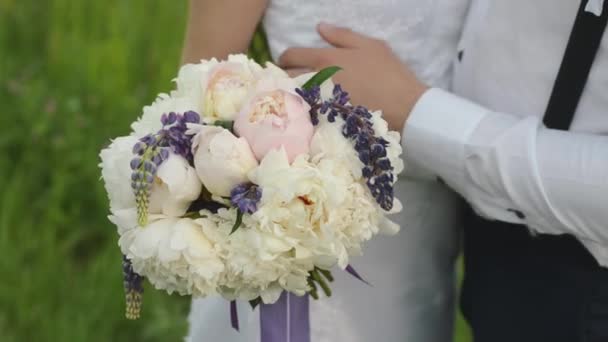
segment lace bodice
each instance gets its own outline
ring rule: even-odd
[[[451,74],[451,66],[457,54],[456,47],[469,0],[307,0],[271,0],[263,21],[273,58],[277,59],[286,48],[296,46],[314,47],[326,45],[315,30],[316,23],[323,21],[340,26],[348,27],[358,32],[387,41],[392,48],[417,74],[422,80],[434,86],[448,87]]]

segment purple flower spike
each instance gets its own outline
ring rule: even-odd
[[[362,173],[363,177],[368,178],[370,178],[372,176],[373,172],[373,168],[369,166],[366,166],[362,169]]]
[[[139,140],[147,145],[154,145],[157,143],[157,139],[156,138],[154,135],[148,134]]]
[[[371,155],[375,158],[382,158],[386,156],[386,150],[383,145],[379,144],[375,144],[371,146]]]
[[[335,99],[336,102],[341,105],[346,105],[350,98],[348,93],[342,90],[341,86],[338,84],[334,87],[333,91],[333,95]]]
[[[145,161],[144,164],[144,170],[149,173],[155,174],[157,169],[156,165],[153,163],[149,161]]]
[[[122,267],[123,275],[123,285],[125,293],[126,303],[126,318],[131,320],[139,318],[141,310],[142,296],[144,291],[143,286],[143,282],[144,278],[138,274],[134,272],[131,262],[127,257],[123,255]]]
[[[142,164],[142,159],[138,157],[134,157],[130,162],[130,168],[133,170],[135,170],[139,168]]]
[[[253,214],[257,210],[257,203],[261,200],[262,194],[262,190],[257,185],[250,183],[246,183],[236,186],[231,192],[231,203],[236,207],[243,213]]]
[[[193,111],[188,111],[184,113],[184,120],[188,123],[200,123],[200,118],[199,114]]]
[[[389,159],[387,158],[381,158],[383,159],[378,159],[376,162],[376,166],[380,169],[384,171],[388,171],[391,170],[392,167]]]
[[[365,164],[369,164],[371,160],[371,156],[369,152],[370,151],[365,150],[360,153],[359,154],[359,158],[361,162]]]
[[[162,162],[163,161],[160,155],[160,153],[156,153],[152,158],[152,163],[158,166],[160,166],[160,165]]]
[[[168,159],[169,157],[169,150],[166,148],[161,148],[159,154],[160,156],[163,161]]]
[[[174,112],[166,113],[161,116],[160,120],[163,126],[157,133],[144,136],[133,148],[133,153],[137,156],[132,160],[130,165],[133,171],[132,178],[133,181],[132,186],[136,199],[138,215],[138,222],[141,227],[147,225],[148,204],[150,192],[157,171],[163,162],[167,160],[172,152],[183,157],[192,165],[193,163],[193,158],[191,150],[191,135],[186,134],[187,128],[187,123],[200,122],[200,117],[196,112],[188,111],[182,115]]]
[[[313,87],[307,90],[301,89],[295,91],[311,106],[310,113],[313,124],[318,124],[320,115],[327,115],[328,122],[333,123],[339,115],[345,122],[342,128],[342,134],[354,143],[354,147],[358,154],[360,160],[364,165],[362,172],[363,177],[367,179],[368,188],[378,204],[385,210],[389,211],[393,208],[394,196],[393,183],[394,179],[392,166],[387,156],[386,148],[389,143],[381,137],[376,137],[371,119],[372,115],[365,107],[348,105],[349,94],[342,89],[340,85],[335,85],[331,100],[321,101],[319,87]]]
[[[145,143],[141,142],[138,142],[134,145],[132,153],[134,154],[141,155],[142,155],[146,148],[147,147]]]
[[[168,114],[167,121],[166,125],[171,125],[175,123],[177,119],[177,114],[173,112],[171,112]]]

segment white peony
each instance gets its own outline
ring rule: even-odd
[[[244,55],[230,55],[227,61],[219,62],[215,59],[196,64],[190,64],[182,67],[176,79],[177,86],[176,96],[184,96],[193,99],[197,104],[204,122],[209,123],[219,120],[233,120],[244,102],[251,94],[257,80],[265,70],[258,64]]]
[[[319,122],[312,139],[310,152],[313,160],[321,161],[322,160],[332,160],[336,163],[348,169],[351,175],[356,179],[360,179],[362,175],[363,164],[360,160],[350,141],[344,138],[341,128],[344,124],[344,120],[338,116],[333,124],[328,122],[326,116],[324,115],[319,118]]]
[[[119,235],[122,235],[126,232],[134,229],[138,227],[138,219],[137,210],[134,206],[133,208],[123,209],[113,209],[108,217],[111,222],[117,226]]]
[[[288,73],[271,62],[266,62],[265,65],[264,69],[259,73],[259,78],[261,79],[270,78],[287,79],[291,79],[288,74]]]
[[[240,64],[227,62],[219,64],[211,71],[206,84],[203,111],[204,118],[219,120],[233,120],[240,109],[245,100],[249,95],[255,80],[252,74]]]
[[[201,183],[197,176],[194,168],[190,166],[187,160],[181,156],[170,153],[169,158],[162,163],[158,168],[150,194],[148,209],[149,214],[162,214],[173,217],[178,217],[184,215],[191,203],[199,197],[202,189]]]
[[[255,220],[248,216],[244,217],[244,226],[234,234],[229,235],[236,213],[234,209],[221,209],[216,215],[202,210],[202,218],[197,220],[203,227],[204,234],[215,247],[225,266],[218,283],[218,289],[225,298],[231,300],[235,299],[252,300],[262,295],[266,303],[273,303],[283,289],[293,290],[303,294],[307,289],[306,276],[312,267],[311,263],[307,262],[297,265],[289,255],[289,246],[280,240],[275,238],[268,232],[264,232],[256,228]],[[302,278],[304,283],[296,285],[292,279],[297,277]]]
[[[215,126],[197,125],[190,125],[189,133],[194,134],[192,148],[194,156],[194,164],[198,175],[205,187],[214,195],[228,197],[232,189],[236,186],[247,181],[247,173],[258,165],[257,161],[252,152],[247,141],[243,138],[238,138],[229,131],[223,128]]]
[[[205,93],[204,90],[204,84],[203,80],[207,79],[211,69],[213,69],[219,62],[214,58],[210,60],[195,64],[187,64],[182,66],[179,71],[177,76],[174,80],[178,88],[173,92],[173,96],[183,98],[188,98],[197,104],[198,113],[202,113],[204,101],[203,101]]]
[[[126,232],[120,237],[119,244],[123,252],[131,261],[135,272],[144,276],[158,289],[198,296],[204,296],[216,293],[219,279],[224,266],[215,249],[214,245],[207,239],[199,222],[191,219],[161,218],[152,221],[146,227],[134,229]]]
[[[101,162],[100,164],[102,177],[110,202],[110,208],[112,211],[135,207],[135,197],[131,185],[131,173],[130,162],[133,157],[132,149],[138,139],[132,136],[115,138],[108,147],[102,150],[100,154]]]
[[[327,267],[336,263],[339,258],[344,256],[342,252],[344,248],[339,247],[339,236],[333,228],[327,225],[328,215],[335,210],[340,210],[348,190],[348,186],[351,182],[348,177],[341,179],[344,174],[333,170],[328,163],[324,171],[312,164],[303,156],[299,157],[290,166],[283,150],[275,150],[265,157],[258,168],[250,174],[251,179],[263,189],[263,193],[260,209],[252,216],[260,223],[260,228],[273,232],[274,236],[279,237],[290,243],[293,249],[293,258],[305,260],[321,266]],[[323,261],[323,265],[316,264]]]
[[[148,134],[156,133],[162,128],[161,117],[163,114],[167,114],[171,112],[182,113],[192,110],[200,114],[200,108],[192,98],[186,97],[177,97],[166,94],[159,94],[155,101],[150,105],[144,107],[142,116],[130,126],[133,130],[133,135],[140,138]]]

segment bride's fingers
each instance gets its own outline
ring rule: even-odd
[[[327,42],[336,47],[345,48],[351,48],[364,46],[366,42],[370,40],[371,38],[357,33],[347,28],[336,26],[322,22],[317,25],[317,29],[319,33]]]
[[[292,69],[287,69],[286,71],[290,77],[296,77],[300,75],[314,71],[313,69],[305,68],[290,68]]]
[[[323,64],[324,56],[328,54],[327,48],[310,48],[292,47],[294,48],[289,48],[279,57],[278,62],[279,66],[285,69],[299,68],[316,69]]]

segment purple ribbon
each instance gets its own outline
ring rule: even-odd
[[[237,304],[235,300],[234,300],[230,302],[230,312],[231,324],[233,328],[237,331],[239,331],[239,324],[237,308]]]
[[[356,270],[349,264],[345,269],[345,271],[352,275],[354,277],[368,285],[371,286],[371,284],[362,278]]]
[[[299,297],[291,293],[283,292],[277,302],[269,305],[261,303],[260,310],[261,338],[261,342],[310,342],[309,300],[308,295]]]
[[[310,342],[309,298],[309,295],[299,296],[284,291],[281,295],[278,301],[273,304],[260,304],[260,311],[261,337],[261,342]],[[230,309],[231,323],[233,328],[238,331],[239,329],[239,324],[236,301],[230,301]],[[371,286],[367,281],[363,279],[355,269],[349,264],[345,270],[354,277]]]

